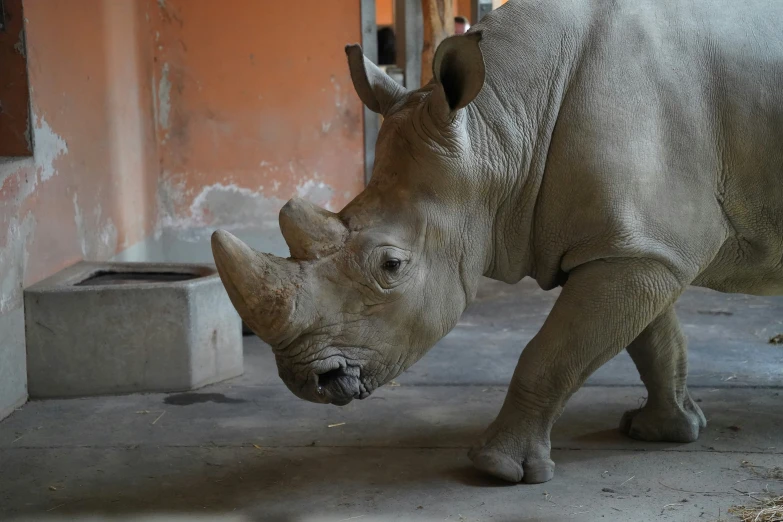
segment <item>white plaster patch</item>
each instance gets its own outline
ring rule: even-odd
[[[150,91],[152,94],[153,116],[154,122],[157,127],[160,118],[159,113],[159,108],[157,88],[155,77],[154,75],[151,75],[150,82]]]
[[[54,161],[59,157],[68,153],[67,143],[62,137],[55,133],[46,120],[44,116],[37,116],[37,121],[34,131],[35,153],[35,164],[40,177],[41,181],[46,181],[56,174],[56,170],[54,167]]]
[[[26,127],[24,133],[24,135],[28,151],[34,152],[34,150],[30,125],[30,116],[27,117],[26,123]]]
[[[19,222],[17,217],[13,216],[9,224],[6,239],[6,243],[0,250],[0,314],[3,314],[22,305],[22,296],[25,268],[29,257],[28,246],[35,230],[36,222],[32,214],[28,212],[23,220]]]
[[[219,228],[230,230],[269,230],[278,226],[278,212],[285,202],[275,197],[267,197],[260,192],[233,184],[216,183],[205,187],[193,200],[186,215],[177,215],[171,212],[162,215],[157,228],[156,239],[168,231],[176,231],[178,239],[189,242],[198,242],[206,240],[214,229]],[[175,197],[182,193],[175,190]]]
[[[229,183],[218,183],[204,187],[193,199],[186,213],[176,211],[182,208],[187,195],[183,184],[173,181],[172,176],[164,176],[158,191],[160,215],[154,238],[158,240],[165,235],[173,232],[179,240],[191,243],[205,241],[216,227],[234,231],[265,230],[275,230],[279,225],[278,214],[285,202],[278,197],[263,195],[263,185],[256,190]],[[297,195],[327,208],[333,191],[329,186],[321,182],[309,180],[297,187]]]
[[[0,192],[2,194],[5,181],[15,176],[19,176],[22,173],[23,169],[29,168],[32,164],[31,160],[28,158],[0,157]]]
[[[336,80],[333,75],[330,79],[331,82],[335,91],[334,98],[335,107],[340,108],[343,103],[341,88],[340,84]]]
[[[168,172],[164,172],[158,181],[157,200],[158,211],[160,215],[154,234],[155,239],[159,239],[163,229],[169,227],[180,228],[175,217],[178,214],[177,209],[183,205],[186,197],[186,191],[184,182],[173,178]]]
[[[20,30],[17,42],[13,45],[14,50],[23,57],[26,58],[26,52],[25,41],[24,28],[20,29]]]
[[[330,207],[333,194],[333,189],[324,183],[319,181],[312,180],[308,180],[298,186],[297,187],[297,195],[302,198],[307,200],[328,210],[332,210]]]
[[[32,194],[40,181],[45,181],[57,174],[54,164],[59,157],[68,153],[68,147],[64,139],[53,131],[44,117],[36,117],[37,125],[33,128],[35,145],[34,158],[0,158],[0,191],[2,191],[6,181],[16,176],[18,187],[14,200],[18,205]],[[28,175],[28,169],[33,169],[33,175]],[[30,147],[30,137],[28,132],[26,136]]]
[[[259,167],[267,170],[271,172],[275,172],[279,171],[279,166],[275,165],[270,162],[263,160],[259,163]]]
[[[118,238],[117,230],[111,219],[108,217],[104,224],[100,229],[98,235],[97,234],[98,240],[95,255],[89,259],[102,260],[100,261],[111,259],[115,254],[117,250]]]
[[[194,200],[190,208],[190,219],[193,226],[205,226],[237,229],[258,227],[263,228],[273,227],[277,225],[277,215],[284,202],[276,198],[269,198],[264,196],[259,192],[232,184],[225,185],[219,183],[205,187]]]
[[[101,225],[102,221],[102,208],[99,203],[93,210],[94,219],[93,220],[97,227],[97,231],[93,234],[87,226],[78,203],[78,197],[75,192],[73,199],[74,209],[74,218],[77,230],[77,233],[83,259],[93,261],[101,261],[109,259],[113,257],[116,251],[117,245],[117,231],[111,219],[107,218],[105,222]]]
[[[167,62],[162,66],[161,77],[159,81],[157,97],[158,115],[158,122],[161,128],[165,129],[169,129],[169,120],[171,105],[170,99],[171,89],[171,83],[169,77],[170,66]]]
[[[86,236],[83,218],[81,212],[81,210],[78,204],[78,194],[74,193],[73,198],[74,214],[74,218],[77,230],[77,234],[80,244],[80,249],[83,259],[86,258],[87,252]]]

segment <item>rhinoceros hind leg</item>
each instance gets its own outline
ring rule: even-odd
[[[648,326],[627,348],[639,371],[640,375],[648,390],[648,401],[642,408],[625,412],[620,423],[620,430],[632,438],[649,441],[690,442],[697,440],[700,432],[706,425],[706,420],[701,410],[690,397],[686,384],[687,370],[687,345],[673,308],[669,308]]]

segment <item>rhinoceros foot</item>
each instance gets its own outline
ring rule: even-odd
[[[693,442],[697,440],[702,429],[706,427],[706,418],[697,404],[691,400],[686,391],[682,405],[673,405],[669,407],[655,407],[648,405],[641,408],[625,412],[620,422],[620,430],[631,438],[648,441],[675,442]]]
[[[503,480],[514,483],[523,482],[532,484],[546,482],[553,479],[555,464],[549,457],[550,449],[548,430],[531,429],[524,423],[503,421],[500,417],[489,427],[480,441],[467,454],[477,469]]]

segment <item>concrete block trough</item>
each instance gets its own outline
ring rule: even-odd
[[[81,262],[27,289],[24,293],[29,396],[34,397],[61,397],[142,392],[163,392],[189,390],[240,375],[243,371],[242,334],[241,320],[233,308],[214,267],[206,265],[135,263],[101,263]]]

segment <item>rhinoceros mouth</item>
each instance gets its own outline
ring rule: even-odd
[[[366,388],[361,379],[361,370],[359,366],[348,365],[341,361],[341,366],[314,374],[315,386],[318,397],[326,402],[340,406],[348,404],[354,399],[363,399],[371,394]]]

